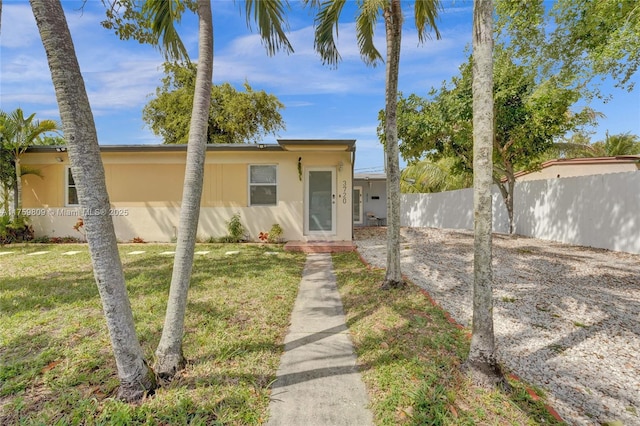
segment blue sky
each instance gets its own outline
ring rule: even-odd
[[[278,133],[277,138],[348,138],[357,140],[356,171],[382,171],[384,163],[382,148],[376,134],[378,112],[384,107],[384,64],[374,68],[363,65],[357,49],[353,19],[355,2],[345,9],[339,32],[339,49],[343,60],[337,69],[325,67],[313,49],[313,15],[294,1],[289,16],[290,32],[288,36],[295,50],[294,54],[279,53],[272,57],[268,56],[257,35],[248,29],[239,2],[213,1],[214,27],[214,83],[229,82],[240,89],[245,80],[256,90],[264,90],[277,96],[286,107],[282,112],[287,129]],[[99,0],[88,0],[83,9],[81,0],[68,0],[63,3],[92,106],[101,144],[155,144],[163,142],[147,128],[142,120],[142,109],[160,83],[162,56],[157,50],[133,41],[122,41],[99,24],[104,15],[104,7]],[[24,0],[3,0],[0,42],[0,109],[8,112],[20,106],[26,113],[37,112],[37,118],[60,119],[45,55],[28,1]],[[438,23],[443,38],[420,44],[408,16],[403,36],[399,86],[405,94],[415,93],[425,97],[430,88],[456,75],[459,65],[465,61],[467,47],[471,41],[472,1],[446,1]],[[614,97],[607,103],[593,102],[591,106],[606,115],[594,130],[593,140],[603,139],[606,130],[611,134],[628,132],[640,135],[640,87],[631,93],[613,87],[609,81],[602,88]],[[197,22],[194,16],[186,16],[181,26],[181,35],[193,59],[197,59]],[[377,29],[377,47],[384,53],[384,27],[381,22]],[[275,142],[276,136],[268,136],[264,142]],[[640,86],[640,79],[636,73],[634,80]],[[405,7],[407,16],[411,8]]]

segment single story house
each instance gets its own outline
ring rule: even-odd
[[[583,158],[557,159],[544,162],[539,170],[528,172],[522,172],[516,173],[515,177],[517,182],[527,181],[591,175],[611,173],[615,173],[640,170],[640,155],[625,155],[627,156]]]
[[[201,240],[227,235],[227,221],[238,212],[250,240],[258,240],[259,232],[268,232],[274,223],[283,228],[283,239],[289,241],[351,241],[353,224],[352,211],[353,166],[355,161],[355,140],[280,140],[272,144],[208,145],[198,235]],[[100,146],[117,238],[124,242],[139,238],[145,241],[169,242],[176,239],[182,193],[187,145],[124,145],[120,146]],[[22,205],[24,213],[30,216],[36,236],[62,237],[79,235],[73,228],[82,212],[79,206],[66,148],[58,146],[30,147],[22,157],[22,165],[39,170],[41,176],[23,175]]]
[[[365,226],[386,225],[387,207],[387,200],[386,187],[387,181],[386,174],[382,173],[359,173],[354,175],[353,194],[353,214],[355,226]]]

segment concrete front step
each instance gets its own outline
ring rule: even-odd
[[[347,252],[356,250],[355,244],[351,241],[306,241],[308,242],[300,241],[290,241],[285,244],[284,249],[286,251],[294,251],[308,253],[324,253]]]

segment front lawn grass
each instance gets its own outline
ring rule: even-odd
[[[349,328],[358,358],[358,363],[368,390],[376,425],[555,425],[562,424],[548,413],[542,399],[534,402],[522,382],[510,381],[513,389],[509,394],[499,391],[486,391],[473,386],[460,372],[459,367],[466,358],[469,346],[468,330],[461,330],[448,321],[443,310],[433,305],[417,286],[410,284],[405,288],[382,291],[379,287],[384,277],[384,271],[368,269],[354,252],[333,255],[333,262]]]
[[[0,255],[0,425],[68,424],[233,425],[259,424],[267,417],[271,384],[274,380],[291,311],[297,292],[305,259],[304,255],[285,252],[272,246],[201,244],[195,250],[211,252],[195,256],[185,328],[184,352],[189,364],[179,378],[139,405],[122,404],[113,398],[118,386],[115,364],[86,245],[28,245],[4,246],[0,251],[12,253]],[[174,256],[161,253],[175,249],[172,245],[138,244],[119,246],[138,335],[148,360],[152,360],[161,333]],[[265,255],[266,251],[277,251],[278,255]],[[50,253],[28,256],[42,250]],[[81,251],[72,255],[62,254],[70,251]],[[239,254],[224,254],[238,249]],[[129,254],[143,249],[143,254]]]
[[[12,254],[0,255],[0,424],[56,425],[175,425],[259,425],[267,418],[270,390],[279,362],[283,342],[306,256],[257,245],[198,245],[197,250],[211,252],[196,256],[186,322],[184,352],[190,363],[176,381],[158,390],[156,395],[137,405],[122,404],[113,398],[118,385],[114,361],[86,246],[82,245],[24,245],[0,248]],[[379,291],[384,272],[367,269],[354,253],[334,255],[334,265],[350,329],[377,425],[494,425],[559,424],[545,409],[542,401],[533,401],[521,383],[512,382],[513,393],[489,392],[475,388],[458,371],[469,345],[465,332],[448,323],[443,311],[433,306],[416,286],[390,291]],[[161,333],[173,259],[162,252],[173,250],[173,245],[136,244],[120,246],[138,337],[150,361]],[[265,251],[278,251],[278,255],[266,255]],[[50,253],[28,256],[45,250]],[[72,250],[79,254],[63,255]]]

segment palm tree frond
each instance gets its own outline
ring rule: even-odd
[[[447,183],[450,175],[440,164],[427,160],[410,164],[401,172],[401,192],[414,193],[420,193],[439,192],[446,189]]]
[[[34,120],[36,114],[34,113],[25,118],[22,108],[18,108],[7,115],[4,111],[0,112],[0,144],[3,150],[12,153],[13,158],[19,157],[30,145],[37,144],[44,134],[58,131],[59,127],[58,123],[53,120]]]
[[[315,19],[316,30],[315,31],[315,40],[314,47],[321,56],[323,63],[335,66],[340,62],[341,58],[336,45],[336,40],[338,33],[338,22],[343,8],[347,0],[337,0],[333,1],[329,0],[321,3],[313,2],[319,5],[320,9]]]
[[[289,7],[288,2],[283,3],[281,0],[245,0],[245,6],[247,25],[251,30],[251,18],[253,10],[253,19],[256,23],[262,39],[269,55],[274,55],[279,49],[283,49],[288,53],[292,53],[293,49],[284,31],[289,29],[285,19],[285,7]]]
[[[44,133],[53,132],[57,131],[59,127],[57,123],[53,120],[43,120],[34,122],[28,129],[25,139],[27,141],[31,141],[30,144],[35,141],[39,140]]]
[[[438,15],[438,12],[442,10],[442,6],[439,0],[416,0],[414,9],[416,26],[418,33],[419,41],[424,42],[429,36],[428,29],[431,28],[435,33],[437,39],[441,39],[441,35],[436,25],[436,19]]]
[[[142,7],[142,12],[148,17],[152,17],[151,22],[151,30],[156,41],[155,45],[161,50],[166,60],[184,61],[189,62],[189,58],[187,50],[179,36],[174,24],[180,21],[184,6],[179,0],[147,0]]]
[[[639,137],[628,132],[614,135],[611,135],[607,132],[605,136],[604,148],[605,154],[609,156],[632,155],[640,154],[640,139]]]
[[[364,61],[367,65],[376,66],[378,62],[383,62],[383,57],[374,45],[374,39],[375,27],[382,10],[382,5],[380,1],[370,0],[363,3],[361,12],[356,19],[356,24],[357,40],[361,55]]]

